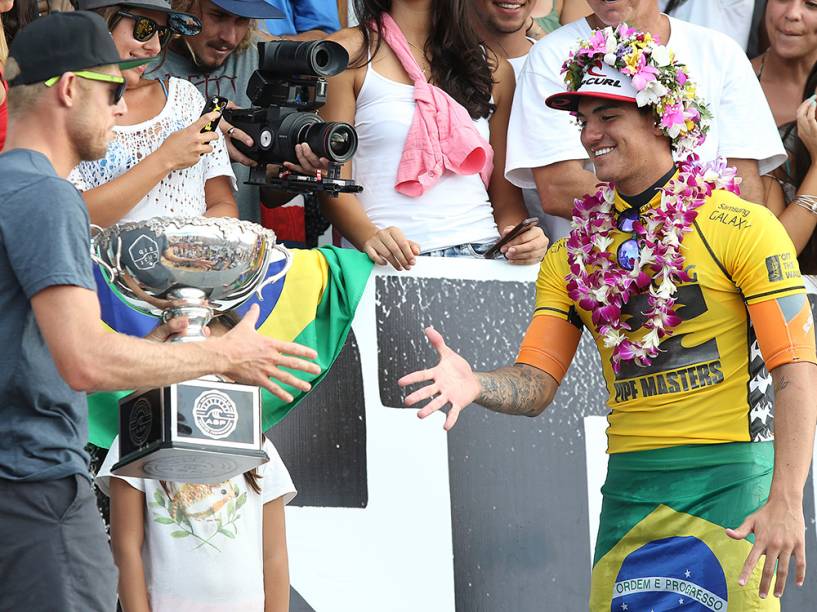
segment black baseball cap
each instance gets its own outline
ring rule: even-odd
[[[20,30],[13,40],[9,52],[9,60],[13,59],[19,69],[19,74],[9,81],[9,87],[43,82],[66,72],[73,72],[106,65],[118,65],[122,71],[148,63],[156,58],[144,58],[122,61],[104,19],[98,14],[86,11],[54,12],[35,20]]]
[[[282,19],[286,17],[281,11],[264,0],[210,0],[217,6],[223,10],[234,15],[244,18],[255,19]]]
[[[173,10],[168,0],[77,0],[78,10],[93,10],[116,6],[120,6],[124,8],[138,8],[152,10],[168,14],[168,26],[171,31],[183,36],[194,36],[201,32],[202,25],[200,19],[191,14]]]

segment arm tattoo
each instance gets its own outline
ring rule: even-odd
[[[774,384],[774,390],[776,394],[788,387],[790,383],[789,379],[784,375],[778,380]]]
[[[476,374],[483,389],[475,402],[493,411],[513,415],[536,416],[542,412],[552,398],[551,387],[549,375],[538,369],[524,364],[520,364],[509,367],[502,368],[492,372]]]

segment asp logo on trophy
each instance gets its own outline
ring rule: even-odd
[[[227,437],[235,430],[238,423],[238,413],[235,402],[225,393],[215,390],[208,390],[198,396],[194,403],[193,412],[195,424],[204,435],[216,439],[221,439]]]

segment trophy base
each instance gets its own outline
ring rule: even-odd
[[[214,450],[191,444],[167,443],[163,445],[130,454],[124,461],[120,461],[113,466],[112,472],[119,476],[156,479],[168,481],[211,484],[222,482],[259,466],[270,459],[264,451],[248,451],[240,454],[237,450]]]
[[[260,389],[255,387],[211,380],[198,379],[154,389],[135,392],[120,400],[120,434],[119,439],[120,461],[112,467],[113,473],[121,476],[198,483],[217,483],[251,470],[269,459],[262,446]]]

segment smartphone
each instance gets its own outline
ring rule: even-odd
[[[485,253],[483,257],[487,259],[491,259],[495,258],[501,253],[500,249],[519,235],[531,227],[538,225],[538,218],[527,218],[518,224],[513,228],[503,237],[498,241],[487,251]]]
[[[212,96],[207,101],[202,111],[201,115],[207,114],[213,111],[218,111],[219,115],[216,119],[208,123],[201,129],[201,133],[211,132],[215,130],[228,103],[228,99],[220,96]]]

